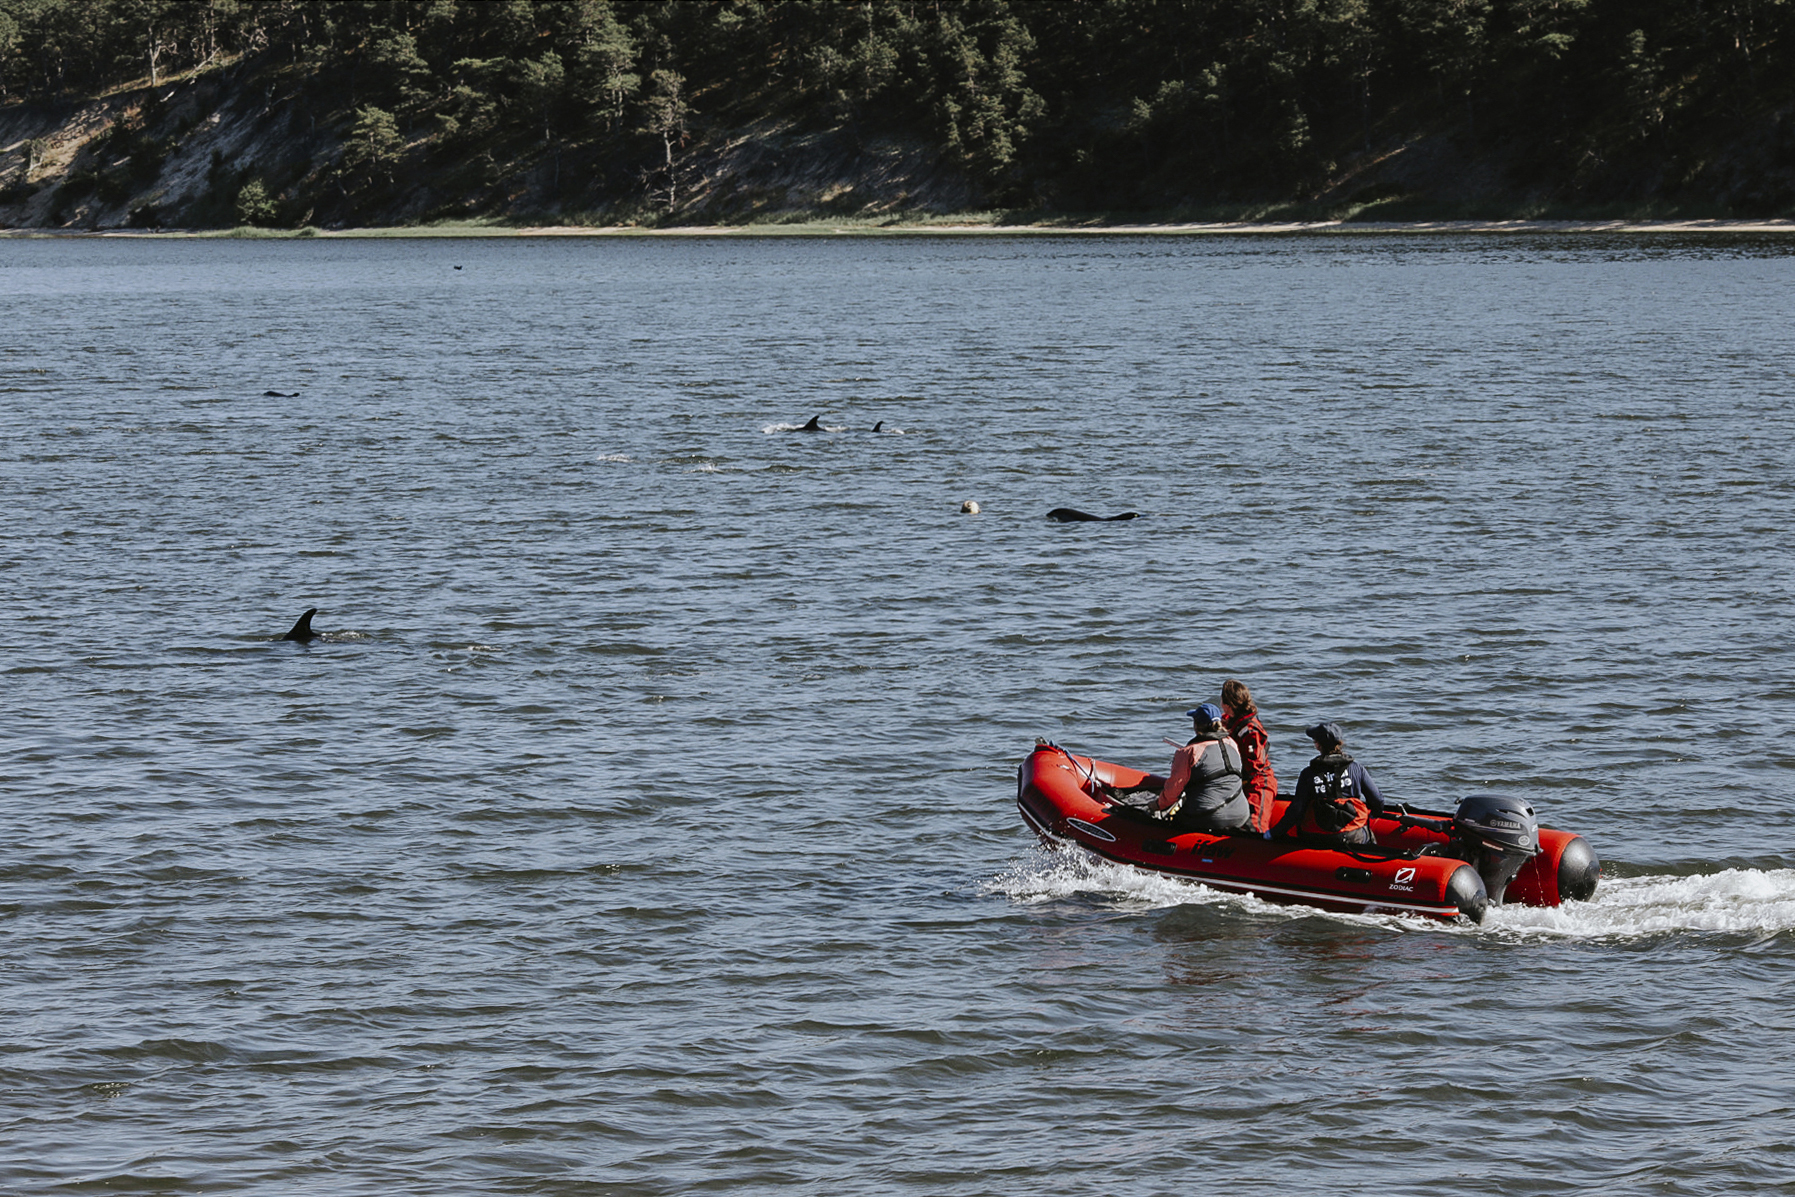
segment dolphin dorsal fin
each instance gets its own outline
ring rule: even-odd
[[[305,642],[315,638],[318,634],[311,628],[311,622],[318,609],[310,608],[303,613],[282,639],[287,640]]]

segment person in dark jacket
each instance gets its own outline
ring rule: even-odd
[[[1175,753],[1169,773],[1154,807],[1161,812],[1178,808],[1171,817],[1174,830],[1231,834],[1250,829],[1250,809],[1243,789],[1241,749],[1221,725],[1222,709],[1206,702],[1188,712],[1193,722],[1193,738]]]
[[[1300,774],[1294,798],[1273,832],[1274,836],[1288,835],[1345,846],[1374,843],[1369,826],[1370,815],[1383,813],[1382,796],[1366,769],[1344,752],[1343,734],[1338,724],[1323,721],[1307,730],[1318,754]]]
[[[1270,831],[1278,785],[1269,757],[1268,737],[1259,718],[1250,690],[1246,684],[1236,679],[1227,679],[1221,689],[1224,728],[1239,746],[1243,764],[1243,783],[1251,813],[1251,828],[1261,832]]]

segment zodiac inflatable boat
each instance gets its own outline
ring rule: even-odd
[[[1454,814],[1391,807],[1370,822],[1377,843],[1350,847],[1320,846],[1289,838],[1267,840],[1256,832],[1230,836],[1176,829],[1126,804],[1119,795],[1140,786],[1146,772],[1078,755],[1048,741],[1039,741],[1018,772],[1017,804],[1025,822],[1049,844],[1075,844],[1100,857],[1231,892],[1251,894],[1268,901],[1347,912],[1388,912],[1481,922],[1487,906],[1511,903],[1548,907],[1593,896],[1600,874],[1600,860],[1582,836],[1538,826],[1530,806],[1514,798],[1484,795],[1467,798]],[[1273,818],[1281,817],[1289,796],[1280,794]]]

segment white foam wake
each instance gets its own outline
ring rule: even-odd
[[[764,434],[770,434],[786,432],[802,431],[806,430],[806,424],[784,422],[764,425],[761,430]],[[822,425],[819,420],[818,430],[825,432],[842,432],[848,430],[846,426],[838,426]]]
[[[1726,869],[1705,875],[1603,878],[1592,901],[1567,903],[1557,908],[1506,906],[1492,910],[1484,925],[1523,935],[1543,935],[1582,938],[1629,938],[1680,932],[1716,932],[1766,935],[1795,929],[1795,870]]]
[[[1025,906],[1075,899],[1123,910],[1147,910],[1186,904],[1235,906],[1272,911],[1283,909],[1247,895],[1229,894],[1194,883],[1094,857],[1079,850],[1037,848],[1029,858],[1016,861],[1011,868],[981,885],[982,892],[1003,896]],[[1297,914],[1314,914],[1314,910],[1300,909]]]
[[[1490,908],[1482,926],[1443,923],[1409,916],[1327,914],[1308,907],[1273,905],[1248,896],[1227,894],[1190,882],[1095,858],[1077,850],[1039,850],[983,884],[982,891],[1026,906],[1074,900],[1122,911],[1144,911],[1185,904],[1210,905],[1292,918],[1321,916],[1351,923],[1514,938],[1632,938],[1683,932],[1707,932],[1766,935],[1795,930],[1795,870],[1727,869],[1704,875],[1603,878],[1593,900],[1549,908],[1510,906]]]

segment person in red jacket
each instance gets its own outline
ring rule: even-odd
[[[1247,684],[1235,679],[1228,679],[1223,683],[1221,694],[1225,728],[1241,749],[1243,782],[1251,812],[1251,829],[1262,833],[1270,831],[1278,785],[1269,757],[1268,738]]]

